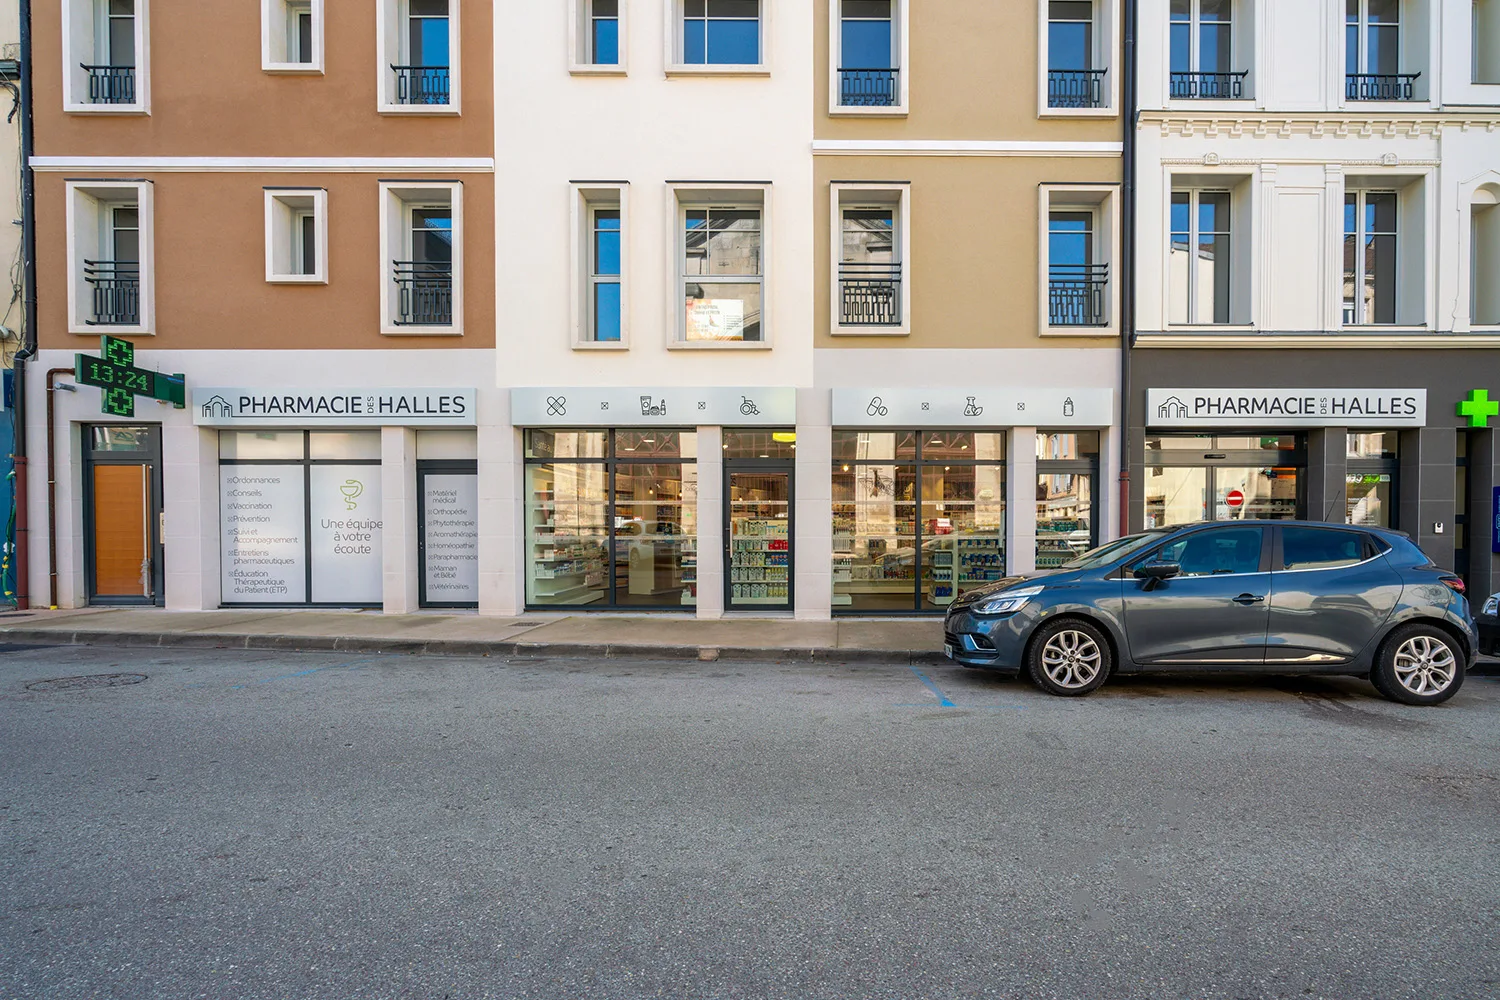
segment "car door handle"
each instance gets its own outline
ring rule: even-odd
[[[1234,602],[1243,606],[1249,606],[1261,603],[1265,600],[1263,596],[1244,593],[1233,599]]]

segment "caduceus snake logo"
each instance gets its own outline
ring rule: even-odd
[[[364,484],[358,480],[350,479],[345,481],[339,488],[345,500],[347,510],[354,511],[357,507],[356,499],[364,493]]]

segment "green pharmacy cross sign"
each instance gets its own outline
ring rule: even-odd
[[[1477,389],[1471,391],[1468,399],[1459,403],[1457,407],[1457,416],[1469,418],[1471,428],[1489,428],[1489,418],[1500,416],[1500,401],[1490,399],[1487,389]]]
[[[185,408],[185,378],[183,374],[168,375],[134,367],[134,347],[129,341],[105,335],[101,337],[101,358],[77,353],[75,357],[75,378],[80,383],[98,387],[102,390],[101,411],[110,416],[134,417],[134,398],[138,395],[170,402],[177,408]]]

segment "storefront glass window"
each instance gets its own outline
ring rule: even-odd
[[[863,612],[939,611],[965,590],[1004,576],[1004,436],[954,431],[852,432],[835,430],[833,481],[833,602],[835,609]]]
[[[723,435],[723,452],[726,459],[795,459],[796,435],[792,429],[780,430],[724,430]]]
[[[696,434],[682,431],[533,431],[527,432],[527,601],[529,605],[660,608],[696,605]]]
[[[1306,466],[1304,444],[1299,435],[1279,433],[1252,434],[1239,433],[1224,435],[1169,435],[1147,436],[1145,527],[1165,527],[1205,520],[1291,519],[1301,516],[1304,493],[1303,471]]]
[[[1207,491],[1208,470],[1204,468],[1168,468],[1158,466],[1148,467],[1145,488],[1145,528],[1172,526],[1208,520],[1206,497]]]
[[[1394,432],[1377,432],[1352,432],[1347,434],[1347,458],[1352,459],[1398,459],[1397,446],[1398,434]]]
[[[1098,431],[1060,432],[1043,430],[1036,434],[1037,473],[1036,502],[1036,569],[1056,568],[1097,544],[1096,523],[1092,507],[1100,439]]]
[[[365,459],[378,461],[381,457],[381,434],[379,430],[344,432],[318,432],[309,436],[309,458],[316,460],[345,459]]]
[[[1396,527],[1396,482],[1399,471],[1398,432],[1349,432],[1347,439],[1346,498],[1345,519],[1348,524],[1381,527]]]

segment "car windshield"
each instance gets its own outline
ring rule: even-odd
[[[1075,559],[1058,568],[1062,570],[1086,569],[1102,565],[1127,557],[1160,540],[1164,535],[1169,533],[1169,529],[1158,529],[1120,538],[1095,548],[1084,553]]]

